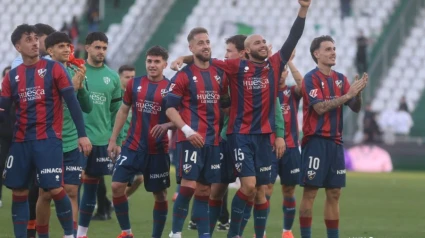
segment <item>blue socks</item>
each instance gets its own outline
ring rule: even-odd
[[[238,235],[242,237],[244,230],[251,216],[252,211],[254,204],[253,202],[247,202],[246,206],[244,210],[243,221],[242,219],[240,230]]]
[[[189,187],[181,186],[176,200],[173,207],[173,214],[172,229],[172,233],[181,232],[186,218],[188,213],[189,205],[191,199],[193,195],[195,190],[194,189]]]
[[[61,225],[64,230],[64,235],[72,235],[74,234],[74,230],[72,213],[72,209],[71,202],[64,189],[62,189],[58,194],[51,196],[54,201],[56,209],[57,216]]]
[[[168,211],[168,201],[166,201],[160,202],[156,201],[154,206],[153,213],[153,225],[152,238],[161,238],[163,232],[167,217]]]
[[[132,229],[131,228],[128,211],[129,211],[128,201],[126,196],[124,195],[120,197],[113,197],[113,204],[114,206],[117,219],[120,225],[120,227],[122,231],[128,230]]]
[[[291,230],[292,228],[295,217],[296,211],[296,202],[295,197],[291,197],[289,198],[284,198],[282,206],[284,216],[283,219],[283,229],[286,230]]]
[[[196,196],[195,194],[195,198],[193,204],[193,218],[197,225],[197,228],[199,237],[210,237],[210,228],[209,215],[208,206],[209,196]]]
[[[27,238],[27,226],[29,219],[29,209],[28,196],[20,196],[12,195],[12,217],[14,228],[14,233],[16,238]]]
[[[88,227],[90,223],[94,210],[96,202],[96,196],[99,180],[84,180],[83,183],[84,189],[82,197],[80,202],[79,221],[78,225],[82,227]]]
[[[221,212],[223,201],[221,200],[209,200],[208,205],[209,203],[209,210],[210,234],[212,235],[214,231],[216,224]]]
[[[254,214],[253,212],[254,218],[254,226],[255,234],[257,238],[262,238],[264,235],[268,215],[269,207],[269,203],[267,200],[266,203],[260,204],[255,204],[254,209]]]
[[[299,220],[300,220],[300,224],[301,238],[311,238],[311,231],[312,217],[300,217]]]
[[[249,197],[242,193],[241,190],[238,190],[234,197],[232,201],[231,210],[231,219],[229,231],[227,236],[228,238],[232,238],[238,236],[240,231],[241,225],[242,219],[243,221],[245,206],[246,208],[247,203],[249,203]]]
[[[327,230],[327,237],[330,238],[339,238],[339,220],[325,220],[325,222]]]

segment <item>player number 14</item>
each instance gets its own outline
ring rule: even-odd
[[[197,160],[197,151],[193,151],[190,157],[190,161],[191,161],[196,164]],[[187,163],[189,159],[189,150],[185,150],[185,163]]]
[[[309,156],[309,166],[310,170],[312,168],[316,170],[319,168],[320,163],[320,159],[317,157]]]

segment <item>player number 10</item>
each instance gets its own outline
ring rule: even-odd
[[[190,161],[191,161],[196,164],[197,160],[197,151],[193,151],[190,157]],[[185,150],[185,163],[187,163],[189,159],[189,150]]]
[[[240,148],[238,149],[234,149],[234,152],[236,160],[243,161],[244,159],[244,154],[241,150]]]
[[[319,168],[320,163],[320,159],[317,157],[309,156],[309,166],[310,170],[312,168],[316,170]]]
[[[6,168],[10,169],[12,167],[14,158],[11,154],[8,158],[6,165]]]

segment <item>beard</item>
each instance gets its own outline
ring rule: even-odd
[[[200,60],[204,62],[208,62],[211,58],[211,53],[207,56],[206,57],[201,53],[199,54],[195,54],[194,56]]]
[[[104,57],[103,59],[99,59],[101,58],[97,56],[92,56],[90,57],[95,64],[100,64],[104,62]]]
[[[260,52],[252,51],[251,54],[251,58],[254,59],[261,61],[265,61],[263,60],[267,59],[268,55],[264,56],[262,56],[258,53]]]

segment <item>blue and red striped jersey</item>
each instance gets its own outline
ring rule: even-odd
[[[284,137],[286,144],[286,148],[298,148],[299,144],[299,135],[298,120],[297,115],[298,117],[298,111],[301,95],[298,95],[295,90],[296,86],[292,86],[290,87],[286,86],[283,88],[279,89],[278,94],[279,99],[281,104],[281,107],[285,124],[285,137]]]
[[[324,74],[317,68],[315,68],[307,74],[304,78],[302,89],[303,101],[303,130],[304,136],[302,140],[302,146],[313,136],[318,136],[334,140],[337,144],[342,144],[343,116],[343,109],[341,106],[323,114],[324,115],[318,115],[316,111],[314,110],[313,105],[320,102],[332,100],[342,96],[348,92],[350,85],[346,77],[342,74],[332,70],[329,76]]]
[[[181,117],[184,122],[204,138],[205,144],[212,145],[219,145],[219,139],[220,105],[220,99],[221,95],[227,94],[227,79],[225,73],[221,70],[214,66],[211,66],[207,69],[202,69],[193,64],[191,64],[184,67],[181,71],[177,72],[171,81],[170,90],[166,100],[178,100],[181,102],[178,109]],[[186,137],[180,129],[177,136],[177,142],[186,141]]]
[[[71,80],[63,65],[57,62],[45,59],[40,59],[36,64],[28,66],[22,64],[10,71],[5,77],[2,83],[2,96],[10,98],[16,107],[16,122],[14,128],[14,134],[13,141],[18,142],[47,139],[48,138],[55,138],[62,139],[63,115],[63,108],[61,92],[68,89],[73,88]]]
[[[158,82],[154,82],[148,79],[147,76],[132,78],[127,84],[123,99],[124,104],[132,107],[132,116],[126,140],[123,145],[134,151],[142,150],[146,151],[150,154],[157,154],[168,153],[168,137],[166,133],[161,137],[157,139],[153,138],[150,132],[154,126],[169,122],[169,121],[165,113],[165,98],[168,91],[169,80],[165,78]]]
[[[266,134],[275,132],[275,108],[278,86],[278,82],[286,62],[282,60],[280,50],[262,63],[255,63],[251,61],[239,59],[230,59],[223,61],[216,59],[212,60],[213,64],[225,71],[229,78],[231,102],[228,128],[227,134],[237,133],[240,134]]]

